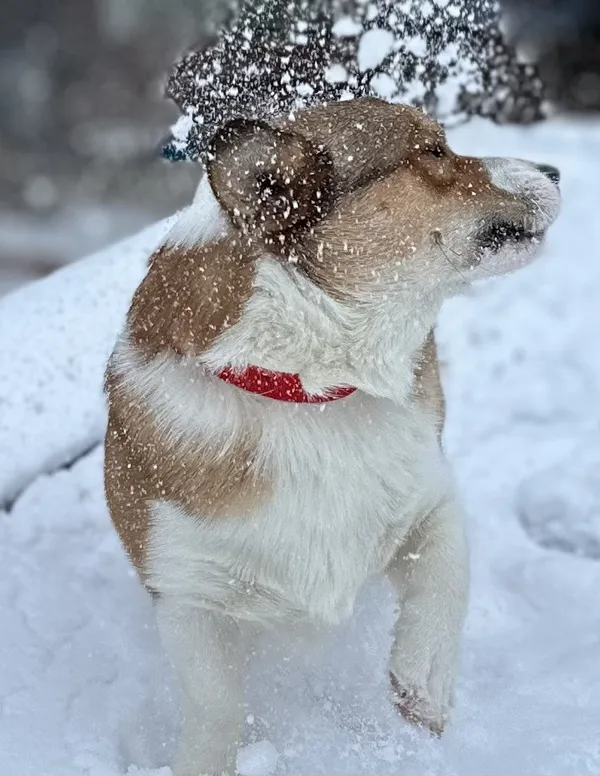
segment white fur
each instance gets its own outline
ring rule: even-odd
[[[198,607],[190,608],[185,601],[164,597],[157,601],[156,612],[159,629],[163,643],[174,665],[181,689],[182,730],[178,757],[174,767],[174,773],[195,776],[202,774],[235,773],[236,749],[241,741],[244,714],[243,687],[243,673],[249,649],[249,634],[244,632],[243,624]]]
[[[228,442],[244,424],[260,430],[258,464],[276,483],[272,499],[250,517],[203,520],[167,502],[155,502],[148,554],[148,585],[160,593],[158,613],[162,636],[183,684],[184,729],[177,774],[232,772],[231,753],[238,741],[243,663],[252,648],[251,626],[335,624],[350,616],[358,590],[370,578],[392,567],[390,577],[401,595],[417,604],[401,618],[390,666],[404,685],[419,695],[424,720],[439,724],[448,712],[459,647],[458,640],[466,604],[466,564],[461,541],[444,542],[445,533],[462,534],[460,514],[454,503],[451,480],[437,441],[433,418],[414,400],[397,403],[358,392],[344,400],[323,405],[296,405],[262,399],[210,377],[197,361],[163,357],[143,366],[123,343],[113,363],[139,398],[149,403],[159,427],[176,434],[183,445],[222,439],[225,455]],[[229,660],[225,680],[218,634],[222,627],[228,634],[246,630],[234,663]],[[422,547],[414,528],[426,524],[428,538],[440,531],[441,541]],[[411,535],[420,554],[411,553],[410,572],[400,572],[408,551],[402,548]],[[194,669],[201,651],[203,668]]]
[[[463,287],[464,276],[433,243],[409,277],[399,271],[378,279],[387,289],[353,307],[332,300],[291,266],[266,255],[257,263],[253,292],[238,323],[220,336],[209,352],[198,358],[157,357],[149,363],[142,361],[125,333],[113,356],[112,367],[153,416],[157,429],[184,445],[207,444],[227,457],[238,433],[250,429],[258,439],[255,464],[273,485],[273,492],[251,516],[205,519],[202,514],[190,515],[171,502],[154,502],[147,558],[147,584],[159,594],[157,613],[162,636],[182,683],[184,727],[175,776],[233,773],[243,709],[242,675],[256,631],[274,624],[291,627],[305,623],[334,624],[351,615],[357,592],[370,577],[386,571],[404,603],[398,622],[390,668],[418,717],[433,727],[442,727],[451,703],[469,584],[462,521],[432,415],[413,395],[415,358],[432,326],[443,299]],[[335,385],[350,384],[361,389],[345,399],[320,406],[287,404],[248,394],[211,376],[210,372],[228,364],[238,368],[250,363],[270,369],[299,373],[306,389],[319,394]],[[516,189],[535,204],[534,223],[545,229],[556,215],[558,194],[549,190],[544,176],[519,162],[487,161],[496,185]],[[229,228],[205,181],[201,193],[168,238],[170,243],[197,244],[217,238]],[[441,235],[443,246],[466,244],[476,225],[466,222]],[[500,253],[499,268],[519,259],[512,249]]]
[[[167,235],[166,244],[172,247],[181,246],[195,246],[215,241],[227,235],[231,230],[230,222],[224,213],[212,191],[207,177],[203,176],[197,189],[192,204],[182,212],[180,217]]]
[[[489,157],[483,160],[484,165],[494,185],[511,193],[521,195],[538,203],[541,220],[538,225],[539,230],[548,228],[557,216],[559,209],[559,199],[556,186],[534,163],[524,160],[508,158]]]
[[[321,405],[298,405],[261,399],[211,377],[197,360],[162,356],[149,363],[142,362],[125,342],[118,347],[112,362],[127,387],[150,408],[158,428],[182,445],[208,444],[227,456],[229,444],[244,427],[258,431],[257,467],[277,486],[266,507],[249,519],[220,519],[203,523],[192,520],[178,508],[162,501],[154,505],[148,581],[153,589],[208,608],[224,609],[233,616],[255,620],[304,616],[328,623],[338,622],[350,613],[357,591],[368,577],[384,569],[417,519],[424,517],[452,491],[446,465],[439,449],[434,422],[427,409],[412,399],[400,404],[358,392],[343,400]],[[251,580],[256,590],[270,590],[279,597],[273,608],[269,596],[247,598],[246,585]]]
[[[560,196],[557,186],[533,163],[519,159],[489,158],[484,160],[484,164],[494,185],[520,197],[530,205],[530,213],[524,224],[529,231],[539,233],[540,237],[517,244],[498,252],[487,252],[482,258],[481,264],[472,271],[473,279],[483,277],[482,273],[496,275],[501,275],[526,265],[539,251],[544,234],[558,216],[560,208]]]
[[[266,255],[258,264],[254,282],[254,291],[240,323],[223,334],[202,360],[215,371],[226,365],[241,366],[251,363],[264,368],[300,374],[305,390],[311,393],[322,394],[335,385],[352,385],[372,395],[401,401],[407,398],[411,388],[414,356],[433,324],[442,299],[441,294],[424,305],[421,293],[413,284],[390,294],[383,304],[374,298],[360,307],[345,306],[329,297],[300,274],[293,265],[286,265]]]

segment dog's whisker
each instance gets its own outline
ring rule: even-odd
[[[465,283],[469,282],[466,276],[460,270],[450,258],[446,253],[442,235],[439,230],[435,230],[432,234],[434,242],[440,250],[442,254],[446,260],[458,275],[462,278]]]

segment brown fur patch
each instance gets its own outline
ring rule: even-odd
[[[346,193],[377,179],[381,179],[407,160],[417,158],[440,144],[447,147],[442,127],[418,109],[408,106],[391,104],[377,98],[366,98],[354,101],[333,103],[298,112],[292,121],[283,121],[280,125],[292,128],[306,137],[317,147],[325,148],[333,164],[335,182],[338,192]]]
[[[152,258],[149,271],[134,295],[128,318],[128,329],[131,342],[137,345],[146,356],[151,357],[161,352],[171,351],[179,355],[197,355],[209,349],[216,337],[239,320],[245,303],[250,298],[255,258],[234,239],[203,246],[162,246]]]
[[[415,373],[415,392],[417,397],[429,409],[433,411],[437,420],[438,437],[441,441],[445,420],[445,399],[442,386],[437,352],[437,348],[433,331],[429,335],[423,348],[420,357]]]
[[[404,271],[410,272],[410,262],[432,251],[433,235],[458,220],[477,220],[499,210],[508,218],[522,216],[523,205],[519,198],[494,186],[480,159],[455,155],[448,145],[442,128],[420,111],[408,106],[392,105],[376,98],[322,106],[298,113],[293,122],[282,122],[282,127],[291,124],[317,147],[323,146],[332,160],[335,203],[331,212],[315,226],[310,235],[300,235],[295,249],[299,265],[313,281],[335,298],[347,300],[377,285],[377,277],[402,262]]]
[[[266,499],[270,492],[270,483],[266,473],[258,470],[256,463],[257,436],[249,432],[215,446],[200,439],[194,442],[180,439],[171,432],[162,434],[142,401],[119,384],[119,379],[109,374],[107,380],[109,391],[109,420],[105,443],[105,491],[112,519],[124,545],[139,573],[144,579],[151,503],[157,500],[166,500],[179,505],[194,519],[247,515]]]
[[[282,245],[286,241],[284,235],[299,226],[306,228],[317,221],[326,210],[331,188],[332,165],[328,155],[299,133],[270,126],[262,121],[236,120],[226,126],[214,137],[207,167],[207,173],[214,193],[222,207],[228,212],[233,223],[253,237],[262,236],[267,245]]]
[[[321,222],[299,252],[301,266],[311,279],[336,298],[347,298],[378,286],[385,291],[394,268],[400,266],[405,276],[431,253],[441,248],[435,246],[433,235],[468,219],[474,222],[495,210],[501,210],[509,216],[508,196],[491,185],[479,162],[445,161],[444,180],[436,179],[434,173],[438,160],[434,156],[421,164],[432,166],[431,175],[412,162],[401,165],[384,179],[368,184],[342,199],[330,217]],[[453,165],[453,181],[446,165]]]

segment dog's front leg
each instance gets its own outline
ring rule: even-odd
[[[410,535],[386,570],[402,601],[400,614],[395,631],[395,640],[391,656],[390,673],[395,702],[399,711],[405,718],[438,734],[442,732],[453,701],[453,688],[459,661],[460,639],[468,598],[468,560],[461,511],[452,497],[443,501]]]
[[[180,684],[182,708],[182,728],[178,754],[174,768],[174,776],[217,776],[234,774],[237,750],[242,734],[244,714],[243,681],[243,669],[247,661],[248,645],[239,624],[232,619],[214,612],[193,607],[168,597],[161,597],[156,601],[157,618],[162,640],[175,669]]]

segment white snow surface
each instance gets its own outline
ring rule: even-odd
[[[94,256],[61,269],[42,281],[29,285],[2,298],[0,304],[0,448],[2,454],[0,469],[0,506],[6,505],[38,472],[63,464],[97,443],[103,433],[104,419],[102,392],[102,377],[105,365],[127,310],[131,294],[144,275],[147,259],[173,221],[173,216],[145,230],[140,234]]]
[[[390,704],[386,667],[394,605],[386,583],[374,584],[360,600],[355,617],[307,656],[285,655],[285,647],[266,649],[249,678],[249,744],[240,754],[239,767],[247,776],[268,773],[575,775],[600,773],[600,434],[600,125],[554,121],[531,129],[500,128],[476,121],[451,133],[455,149],[469,154],[512,155],[556,164],[563,172],[564,210],[540,261],[513,277],[481,287],[445,306],[438,330],[449,410],[446,443],[463,497],[471,542],[472,594],[455,715],[443,740],[434,740],[400,720]],[[177,724],[177,707],[171,674],[154,629],[151,604],[129,566],[109,521],[102,491],[100,446],[104,420],[101,371],[147,257],[168,226],[163,222],[132,240],[0,300],[0,502],[11,504],[0,518],[0,776],[85,775],[168,776]]]

